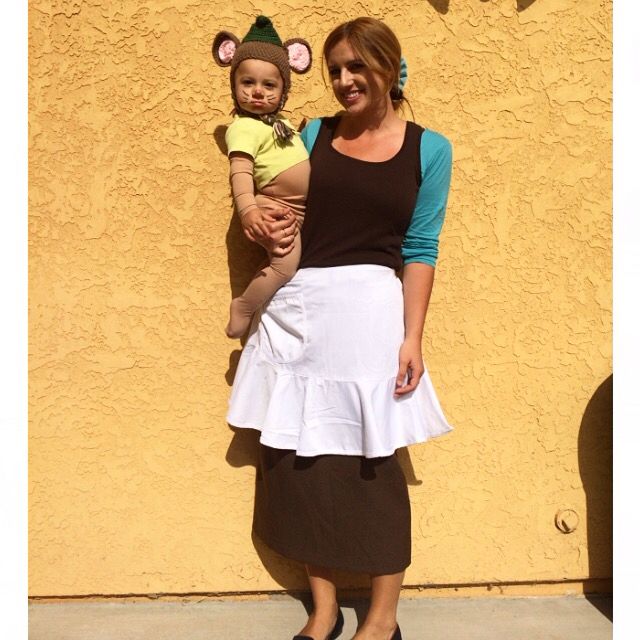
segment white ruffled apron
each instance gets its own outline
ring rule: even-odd
[[[372,458],[391,455],[397,448],[424,441],[448,432],[452,429],[445,418],[426,370],[414,392],[395,399],[393,395],[398,367],[398,353],[404,337],[402,284],[391,268],[375,265],[300,269],[291,281],[281,288],[255,319],[236,372],[227,420],[233,426],[260,430],[260,443],[273,448],[295,450],[298,456],[315,456],[323,454],[359,455]]]

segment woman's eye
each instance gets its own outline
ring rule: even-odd
[[[332,68],[330,69],[329,70],[329,76],[332,77],[337,77],[339,74],[340,73],[338,69]]]
[[[349,70],[353,72],[354,71],[362,70],[365,66],[364,63],[360,62],[355,62],[349,65]]]

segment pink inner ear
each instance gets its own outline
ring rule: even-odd
[[[233,58],[236,50],[236,43],[231,39],[224,39],[220,44],[218,48],[218,56],[221,61],[226,64],[229,64]]]
[[[308,68],[310,63],[310,53],[307,47],[304,44],[297,42],[288,45],[289,63],[291,68],[298,72],[301,72]]]

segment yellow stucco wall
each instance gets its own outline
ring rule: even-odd
[[[425,358],[454,433],[401,454],[413,503],[414,559],[404,582],[416,585],[577,579],[610,577],[610,548],[611,199],[611,0],[479,0],[287,2],[31,0],[29,4],[30,100],[30,426],[29,565],[30,595],[235,592],[304,587],[301,571],[253,543],[250,536],[255,452],[251,433],[234,434],[223,420],[239,346],[222,335],[230,296],[246,280],[259,254],[247,246],[232,218],[224,157],[215,141],[231,110],[226,72],[214,64],[209,52],[213,34],[224,27],[242,36],[257,12],[272,16],[281,36],[308,38],[317,56],[311,75],[295,78],[289,105],[293,121],[333,112],[336,106],[321,79],[319,54],[324,35],[338,22],[366,13],[385,20],[399,35],[411,71],[407,91],[418,122],[446,134],[454,144],[454,176],[433,297],[424,338]],[[579,521],[574,533],[560,534],[553,519],[562,508],[574,511]]]

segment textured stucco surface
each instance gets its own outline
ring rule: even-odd
[[[29,2],[30,102],[30,493],[29,497],[30,595],[222,592],[304,587],[302,572],[250,540],[255,446],[250,433],[234,434],[223,419],[239,347],[222,334],[231,293],[245,282],[260,254],[246,244],[232,219],[225,158],[216,142],[230,109],[227,74],[212,62],[211,37],[222,28],[243,35],[254,14],[272,15],[282,37],[306,37],[317,55],[312,74],[295,78],[289,106],[293,121],[334,112],[335,106],[321,79],[319,53],[325,33],[341,20],[366,13],[383,19],[399,34],[411,70],[407,91],[418,123],[445,133],[454,144],[454,178],[424,342],[426,362],[454,433],[401,453],[413,503],[414,558],[406,584],[536,581],[610,577],[610,530],[611,218],[611,0],[496,1],[253,2],[34,0]],[[575,511],[577,530],[563,535],[553,523],[557,511]]]

